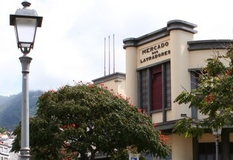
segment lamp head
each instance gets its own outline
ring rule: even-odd
[[[212,128],[213,135],[216,136],[221,135],[222,130],[221,126],[220,128]]]
[[[28,9],[28,7],[32,4],[24,0],[24,2],[20,3],[24,6],[23,7],[22,9],[17,9],[15,14],[14,15],[10,15],[10,25],[12,25],[16,28],[15,29],[17,44],[18,48],[20,48],[21,52],[24,54],[28,54],[32,48],[33,48],[36,34],[37,27],[41,27],[43,17],[38,16],[35,10],[32,9]]]

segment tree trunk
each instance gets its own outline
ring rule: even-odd
[[[95,155],[96,151],[94,149],[92,152],[91,150],[91,155],[90,160],[95,160]]]
[[[87,156],[87,154],[84,154],[82,153],[79,159],[80,160],[89,160]]]

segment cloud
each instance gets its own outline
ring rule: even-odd
[[[115,36],[115,71],[120,72],[125,72],[125,52],[123,48],[123,39],[131,37],[138,37],[154,31],[166,26],[167,22],[174,19],[182,19],[197,24],[197,28],[198,34],[195,35],[195,39],[220,39],[232,38],[233,24],[231,20],[231,6],[226,4],[231,4],[231,0],[226,0],[224,4],[209,0],[205,1],[198,0],[194,3],[191,1],[179,0],[175,1],[171,0],[163,1],[146,0],[142,1],[136,0],[117,0],[113,1],[105,0],[71,0],[67,1],[61,0],[30,0],[32,8],[36,10],[39,16],[43,16],[42,27],[38,29],[34,48],[29,55],[33,58],[30,69],[29,82],[29,88],[33,90],[41,89],[42,90],[55,89],[66,84],[73,84],[73,80],[77,81],[81,80],[88,81],[104,76],[104,38],[110,37],[110,52],[112,57],[113,51],[113,33]],[[21,91],[21,66],[18,58],[23,54],[17,49],[13,26],[9,26],[9,14],[14,14],[17,8],[21,8],[21,4],[12,0],[1,1],[0,14],[0,95],[4,95],[15,94]],[[107,40],[106,52],[108,57],[109,48]],[[113,61],[111,58],[111,64],[110,69],[113,73]],[[106,65],[107,75],[109,69],[107,61]]]

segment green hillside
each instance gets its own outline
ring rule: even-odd
[[[5,128],[8,130],[14,130],[15,126],[21,121],[21,103],[22,95],[20,92],[19,94],[8,96],[10,97],[4,96],[0,96],[0,128]],[[36,112],[36,103],[38,98],[42,93],[42,91],[30,91],[29,94],[29,108],[30,116],[33,116]]]

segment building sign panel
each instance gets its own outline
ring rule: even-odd
[[[150,63],[150,64],[154,62],[154,61],[166,56],[170,55],[171,54],[170,47],[170,41],[168,40],[164,40],[166,41],[159,42],[152,45],[146,47],[139,50],[139,65],[144,65],[146,63]]]

